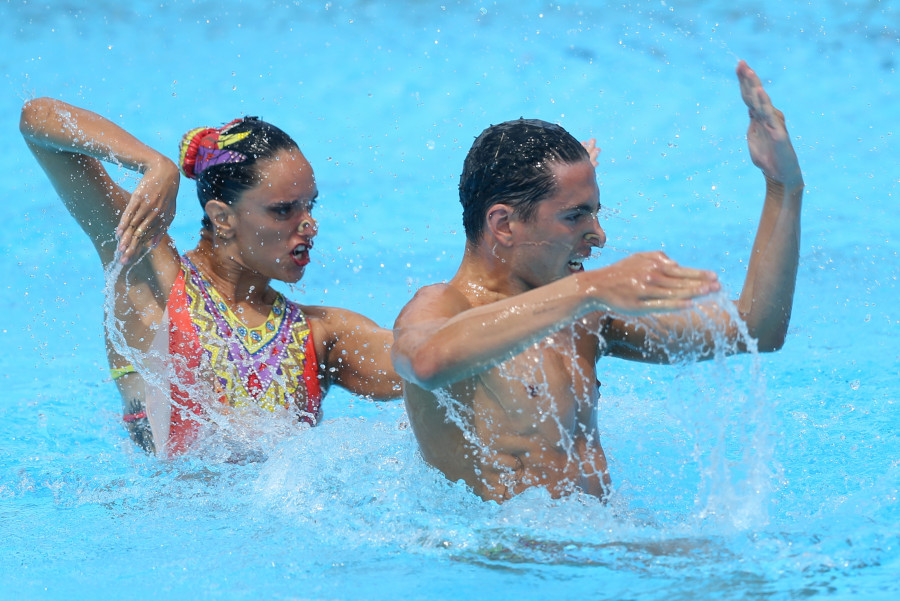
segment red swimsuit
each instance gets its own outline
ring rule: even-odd
[[[301,421],[314,426],[321,417],[321,394],[314,344],[309,324],[299,306],[279,294],[267,321],[258,328],[247,328],[234,315],[217,292],[186,257],[182,257],[182,267],[168,300],[169,330],[169,350],[176,376],[171,386],[172,409],[167,450],[169,454],[181,454],[195,438],[204,418],[202,405],[188,393],[198,385],[197,373],[212,373],[219,401],[236,407],[252,403],[273,411],[277,407],[296,407]]]

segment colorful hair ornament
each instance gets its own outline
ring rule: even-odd
[[[179,161],[182,171],[187,178],[194,179],[211,166],[228,163],[239,163],[247,160],[247,156],[239,152],[225,149],[226,147],[242,140],[249,135],[249,131],[233,134],[222,134],[243,119],[237,119],[220,128],[195,128],[186,133],[182,138]]]

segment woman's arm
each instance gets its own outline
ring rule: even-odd
[[[53,99],[39,98],[26,103],[21,112],[20,129],[29,148],[45,172],[69,211],[88,235],[104,264],[112,263],[119,251],[119,260],[124,263],[131,261],[142,246],[152,242],[159,242],[174,215],[176,197],[180,180],[178,169],[172,161],[141,142],[115,124],[96,114]],[[109,176],[101,161],[113,162],[143,175],[133,194],[126,191]]]
[[[180,179],[177,167],[167,158],[145,145],[116,125],[93,113],[47,97],[26,102],[21,112],[20,130],[28,147],[46,174],[70,213],[89,237],[105,267],[116,261],[134,263],[115,280],[113,310],[126,346],[139,352],[145,351],[155,336],[164,314],[166,301],[178,271],[178,255],[165,232],[173,216]],[[145,414],[145,385],[140,373],[130,373],[115,381],[122,395],[126,425],[136,443],[151,452],[155,444]],[[112,162],[143,175],[134,192],[130,193],[115,182],[106,171],[102,161]],[[130,353],[113,341],[112,332],[107,331],[107,353],[111,367],[124,367],[132,361]],[[135,261],[138,251],[148,243],[155,248]]]
[[[373,321],[353,311],[328,307],[303,307],[314,329],[314,336],[319,335],[324,351],[317,361],[322,365],[329,383],[335,384],[355,394],[378,400],[395,399],[401,397],[401,382],[392,365],[390,355],[393,338],[392,331],[379,326]]]

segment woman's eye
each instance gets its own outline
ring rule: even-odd
[[[572,222],[578,222],[584,219],[593,219],[597,217],[597,213],[592,211],[578,211],[580,212],[573,213],[566,216],[566,220]]]

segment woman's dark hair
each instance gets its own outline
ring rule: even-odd
[[[556,183],[551,170],[552,164],[558,160],[567,165],[591,159],[583,145],[561,126],[535,119],[520,119],[494,125],[484,130],[475,140],[465,160],[459,184],[460,201],[463,208],[463,222],[468,242],[476,243],[481,239],[488,210],[495,204],[506,204],[512,207],[515,214],[525,220],[532,219],[539,202],[554,192]]]
[[[186,176],[197,181],[197,194],[201,205],[204,209],[209,200],[216,199],[230,205],[236,203],[242,193],[260,183],[258,161],[273,157],[282,150],[294,150],[299,148],[292,138],[278,127],[254,117],[247,117],[233,121],[221,128],[195,128],[183,136],[180,152],[180,167]],[[211,230],[212,224],[205,214],[203,220],[203,227]]]

